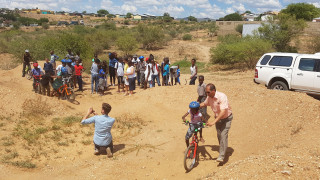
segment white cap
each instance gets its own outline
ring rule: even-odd
[[[26,48],[25,52],[29,52],[28,48],[27,50]]]

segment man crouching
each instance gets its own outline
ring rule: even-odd
[[[108,116],[108,115],[112,108],[111,107],[108,103],[103,103],[102,105],[101,114],[103,115],[98,115],[93,109],[92,107],[88,109],[86,116],[84,116],[82,121],[81,124],[89,124],[94,123],[95,125],[95,130],[93,140],[95,146],[95,150],[94,155],[99,155],[105,148],[107,152],[107,155],[109,158],[113,156],[113,144],[112,140],[111,129],[115,121],[115,119]],[[94,116],[89,118],[88,118],[90,114],[94,114]]]

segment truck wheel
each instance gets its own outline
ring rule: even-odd
[[[287,84],[281,81],[277,81],[275,82],[271,85],[271,89],[276,90],[288,90],[288,86],[286,85]]]

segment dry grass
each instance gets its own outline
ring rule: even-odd
[[[26,99],[22,105],[23,112],[23,116],[28,118],[29,119],[40,118],[38,117],[45,116],[43,117],[47,116],[52,115],[52,107],[44,100],[43,100],[41,96],[38,97],[30,99]]]

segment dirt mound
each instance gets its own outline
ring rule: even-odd
[[[255,178],[280,178],[291,177],[297,179],[319,177],[320,140],[318,136],[320,120],[320,102],[306,94],[294,92],[273,91],[252,82],[254,72],[240,72],[234,71],[205,73],[205,83],[213,82],[218,90],[227,94],[233,110],[234,117],[229,136],[228,160],[223,166],[219,166],[214,160],[218,155],[218,145],[215,128],[204,128],[204,137],[206,142],[199,147],[200,155],[200,162],[190,173],[185,173],[182,161],[185,147],[184,138],[187,127],[181,124],[181,117],[188,109],[189,102],[197,98],[196,86],[185,85],[168,87],[157,87],[145,90],[137,89],[135,95],[128,97],[117,93],[115,87],[111,87],[105,96],[90,94],[90,78],[86,74],[84,79],[86,91],[77,94],[77,104],[44,96],[31,92],[33,82],[21,77],[21,66],[11,70],[0,70],[0,86],[1,110],[0,114],[1,158],[0,171],[5,179],[39,179],[43,177],[49,177],[63,179],[88,179],[99,178],[144,179],[237,178],[242,179]],[[94,125],[81,126],[80,121],[88,108],[93,107],[98,113],[102,102],[107,102],[113,106],[110,116],[117,118],[113,130],[115,151],[113,159],[108,159],[103,155],[94,157],[92,140]],[[32,107],[45,110],[37,118],[27,115]],[[35,107],[31,100],[44,105]],[[188,79],[188,75],[182,75],[181,80]],[[26,169],[35,167],[33,170]],[[211,117],[213,113],[209,110]]]

